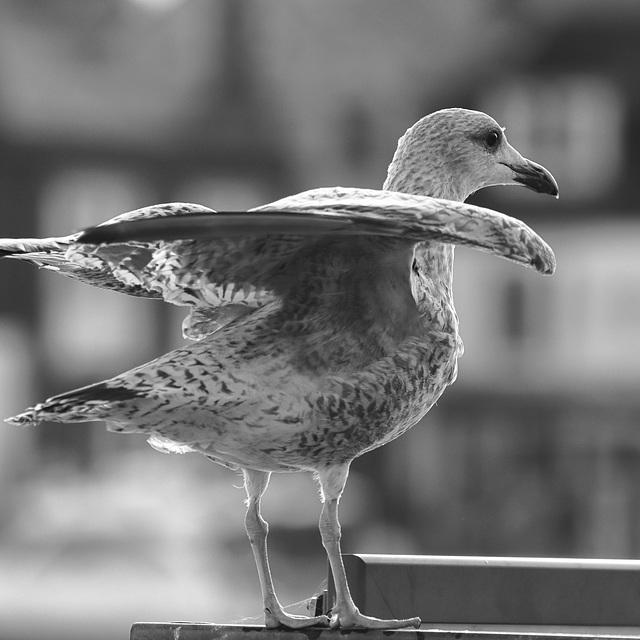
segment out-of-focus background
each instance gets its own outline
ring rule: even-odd
[[[526,220],[552,244],[558,257],[558,274],[549,279],[497,258],[462,248],[457,250],[456,297],[466,349],[457,381],[420,425],[395,442],[356,461],[341,508],[345,552],[614,557],[640,556],[640,230],[638,178],[640,174],[640,2],[621,0],[484,0],[0,0],[0,237],[64,234],[140,206],[181,199],[219,208],[245,208],[309,188],[330,185],[380,187],[397,139],[417,118],[444,106],[484,109],[506,126],[510,142],[525,155],[547,166],[560,182],[560,201],[514,188],[492,188],[472,200]],[[138,438],[105,433],[101,425],[46,425],[28,431],[0,425],[0,639],[124,638],[133,620],[261,621],[259,587],[244,527],[241,478],[196,456],[162,456]],[[180,344],[180,309],[90,288],[6,259],[0,266],[0,415],[9,416],[44,397],[114,375]],[[283,602],[293,604],[321,589],[327,568],[316,525],[320,507],[315,486],[309,476],[275,476],[265,501],[275,579]]]

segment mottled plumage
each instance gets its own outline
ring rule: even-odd
[[[74,422],[104,419],[112,430],[148,434],[151,445],[164,451],[197,451],[226,466],[243,469],[248,497],[246,523],[262,586],[266,625],[298,627],[328,622],[324,617],[306,618],[286,614],[275,597],[266,553],[266,526],[258,511],[271,471],[312,471],[319,478],[323,501],[320,529],[336,583],[337,602],[331,617],[331,626],[389,628],[419,624],[419,620],[380,620],[360,615],[351,599],[340,555],[337,507],[352,459],[397,437],[421,419],[455,377],[462,348],[452,296],[453,244],[467,244],[551,274],[556,266],[551,250],[529,227],[511,217],[461,202],[473,191],[494,184],[524,184],[537,191],[557,195],[557,185],[547,170],[525,159],[507,143],[502,129],[486,114],[453,108],[424,117],[401,138],[382,191],[343,188],[319,189],[292,196],[248,212],[218,213],[197,205],[177,204],[140,209],[81,234],[56,239],[3,242],[0,248],[6,254],[59,269],[66,276],[136,295],[152,296],[192,307],[184,332],[197,341],[111,379],[49,399],[9,421],[28,425],[43,420]]]

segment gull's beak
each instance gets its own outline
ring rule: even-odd
[[[501,162],[514,172],[513,180],[539,193],[547,194],[558,197],[559,191],[557,182],[551,173],[545,167],[522,157],[522,161],[511,163]]]

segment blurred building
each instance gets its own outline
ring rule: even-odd
[[[266,3],[255,0],[0,0],[0,206],[3,237],[63,234],[146,204],[176,200],[199,202],[217,209],[249,207],[304,189],[334,184],[380,187],[398,137],[423,114],[447,106],[479,107],[497,118],[518,150],[552,170],[561,185],[559,202],[513,188],[495,188],[476,194],[473,201],[524,219],[551,243],[558,257],[558,274],[546,279],[510,263],[463,248],[457,250],[456,297],[466,349],[458,380],[420,425],[394,443],[357,461],[344,499],[345,551],[622,557],[640,556],[639,488],[640,260],[635,244],[640,234],[634,177],[640,172],[637,74],[640,68],[640,6],[633,2],[473,1],[280,0]],[[217,621],[225,622],[245,605],[240,592],[258,604],[257,582],[242,528],[242,493],[219,490],[236,479],[198,460],[162,459],[137,438],[105,434],[100,426],[46,425],[26,432],[0,428],[0,558],[19,550],[33,559],[56,544],[82,568],[78,550],[92,540],[94,556],[120,559],[121,573],[96,568],[94,588],[137,575],[158,586],[163,579],[194,588],[208,583]],[[0,270],[0,410],[7,416],[46,396],[113,375],[179,344],[180,309],[89,288],[5,259]],[[317,498],[309,482],[298,479],[272,488],[272,539],[276,555],[310,558],[323,574],[322,552],[315,528]],[[32,602],[23,612],[43,621],[67,615],[60,613],[72,598],[37,591],[46,564],[12,567]],[[162,618],[172,597],[184,605],[191,591],[157,591],[158,610],[132,600],[122,584],[109,609]],[[284,565],[285,593],[310,595],[294,565]],[[226,595],[212,574],[233,571],[244,576]],[[191,594],[199,609],[176,610],[173,617],[207,615],[204,602]],[[208,547],[234,560],[211,571]],[[221,523],[219,504],[238,515],[232,532]],[[300,504],[301,515],[294,518],[277,491]],[[139,553],[141,540],[156,540],[158,555]],[[0,589],[0,622],[3,600],[20,596]],[[82,570],[68,584],[84,581]]]

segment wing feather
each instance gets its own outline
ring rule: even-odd
[[[70,278],[99,287],[138,297],[162,298],[161,293],[156,289],[149,287],[140,275],[162,243],[128,242],[117,245],[107,245],[100,247],[82,245],[77,243],[80,232],[61,237],[40,239],[34,238],[0,239],[0,257],[7,257],[30,262],[41,268],[53,271]],[[214,213],[211,209],[198,205],[183,203],[171,203],[146,207],[121,214],[99,225],[100,227],[129,221],[197,213],[203,214]]]

